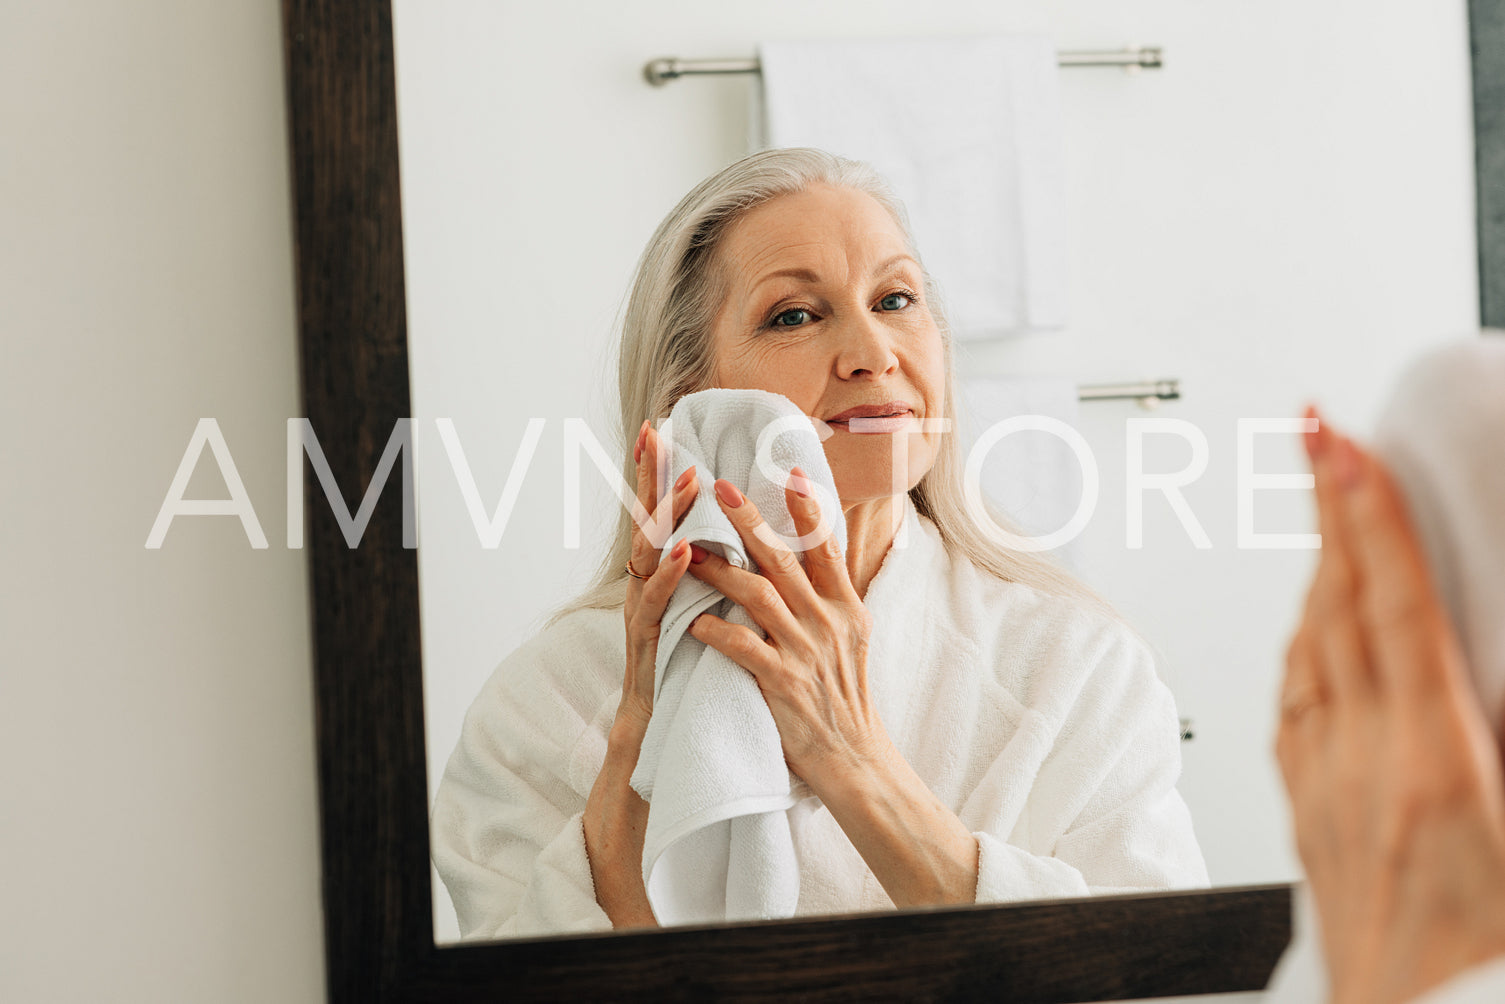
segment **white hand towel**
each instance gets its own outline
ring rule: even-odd
[[[1505,334],[1494,332],[1434,351],[1412,366],[1394,391],[1376,431],[1376,449],[1395,474],[1427,554],[1434,580],[1458,633],[1485,712],[1498,737],[1505,733],[1505,446]]]
[[[685,633],[693,618],[704,611],[758,631],[746,611],[688,573],[678,585],[662,621],[656,664],[654,709],[631,784],[649,803],[643,862],[644,883],[655,915],[662,925],[790,917],[799,898],[799,874],[787,811],[808,792],[787,770],[775,722],[751,673]],[[810,418],[785,397],[764,391],[715,389],[688,395],[675,404],[667,424],[671,478],[694,465],[700,486],[695,502],[664,548],[685,538],[723,556],[733,565],[757,571],[737,532],[718,505],[712,485],[720,477],[738,486],[773,530],[792,543],[796,532],[783,495],[791,467],[800,466],[813,484],[827,525],[845,551],[846,526],[820,439]]]
[[[811,146],[870,163],[885,176],[906,206],[920,253],[944,292],[952,326],[959,339],[982,339],[1064,327],[1067,313],[1065,181],[1057,58],[1052,44],[1045,37],[1022,35],[943,39],[767,42],[760,46],[764,140],[768,147]]]
[[[1057,427],[1009,432],[987,449],[980,471],[982,494],[1031,537],[1044,537],[1068,528],[1086,497],[1082,461],[1064,437],[1066,430]],[[1078,391],[1074,381],[1053,377],[977,377],[960,380],[959,426],[966,455],[970,457],[980,437],[1003,422],[1034,416],[1075,430],[1078,414]],[[1078,552],[1073,539],[1049,550],[1066,567],[1076,569]]]

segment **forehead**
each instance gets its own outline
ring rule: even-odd
[[[722,249],[743,279],[754,279],[759,273],[792,265],[817,267],[842,263],[854,267],[870,262],[881,261],[908,250],[904,234],[888,211],[868,194],[851,189],[822,185],[800,192],[781,195],[747,212],[728,231]]]

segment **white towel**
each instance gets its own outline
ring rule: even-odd
[[[1395,473],[1424,546],[1436,585],[1455,625],[1487,717],[1499,737],[1505,730],[1505,561],[1505,347],[1505,335],[1497,332],[1468,340],[1431,353],[1410,369],[1393,394],[1376,431],[1376,450]]]
[[[659,922],[666,925],[793,917],[799,896],[799,872],[787,813],[809,790],[788,772],[775,722],[751,673],[685,633],[691,621],[704,610],[758,632],[746,611],[688,573],[676,589],[662,622],[656,663],[654,709],[631,784],[649,803],[642,868],[648,897]],[[712,484],[719,477],[738,486],[773,530],[791,541],[796,532],[783,495],[791,467],[799,466],[813,483],[827,525],[845,551],[846,526],[820,439],[810,418],[785,397],[764,391],[715,389],[686,396],[673,407],[668,424],[671,477],[696,466],[700,488],[695,502],[665,547],[685,538],[721,555],[734,565],[757,571],[738,534],[717,503]]]
[[[766,42],[760,46],[764,144],[770,147],[811,146],[867,162],[885,176],[907,208],[919,251],[943,290],[954,331],[960,339],[982,339],[1064,327],[1067,301],[1065,182],[1057,57],[1051,42],[1045,37],[1020,35],[943,39]]]
[[[1009,433],[988,449],[981,471],[981,486],[984,496],[1018,524],[1027,536],[1044,537],[1066,528],[1076,515],[1085,495],[1083,465],[1062,432],[1028,430]],[[972,377],[959,381],[961,399],[958,415],[964,449],[969,457],[980,436],[1001,422],[1023,416],[1037,416],[1075,429],[1078,416],[1078,390],[1074,381],[1055,377]],[[1079,551],[1074,539],[1054,548],[1049,552],[1069,568],[1076,569]]]

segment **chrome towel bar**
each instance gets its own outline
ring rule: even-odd
[[[644,68],[644,76],[650,85],[659,86],[682,76],[699,75],[749,74],[761,72],[757,58],[737,58],[690,60],[671,57],[664,57],[649,61]],[[1131,45],[1120,50],[1100,51],[1062,51],[1057,54],[1059,65],[1065,67],[1120,67],[1131,70],[1162,68],[1162,50],[1158,47]]]
[[[1078,387],[1078,397],[1080,401],[1126,399],[1138,400],[1140,404],[1146,407],[1153,407],[1161,401],[1177,400],[1181,397],[1178,379],[1165,379],[1161,380],[1135,383],[1092,385]]]

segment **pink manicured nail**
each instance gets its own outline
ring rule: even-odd
[[[675,482],[674,489],[677,491],[683,490],[694,476],[695,472],[695,467],[690,467],[683,472]]]
[[[809,498],[813,487],[808,478],[800,467],[794,467],[791,471],[791,488],[799,498]]]
[[[708,556],[708,552],[697,545],[692,544],[690,548],[691,552],[691,563],[698,564],[704,562]]]
[[[1315,461],[1322,452],[1322,430],[1323,422],[1314,406],[1308,406],[1304,417],[1310,420],[1315,420],[1318,424],[1317,430],[1312,432],[1303,434],[1303,443],[1310,460]]]
[[[738,489],[729,482],[724,480],[717,480],[714,487],[717,495],[728,508],[739,508],[743,501],[742,495]]]
[[[675,544],[670,553],[670,557],[676,560],[684,555],[687,545],[687,540],[683,538]]]

